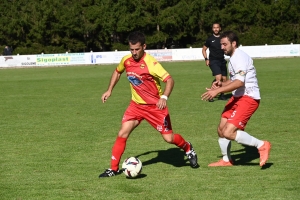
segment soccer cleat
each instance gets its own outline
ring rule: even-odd
[[[225,93],[221,93],[218,98],[220,100],[227,100],[227,99],[224,94]]]
[[[261,167],[266,164],[266,162],[268,159],[271,147],[271,143],[267,141],[264,141],[263,147],[262,145],[258,150],[260,155],[260,165]]]
[[[109,177],[115,176],[121,173],[120,170],[116,171],[111,169],[107,169],[106,171],[105,169],[105,172],[104,172],[98,176],[100,177],[98,178]]]
[[[193,148],[192,144],[188,142],[190,146],[190,149],[186,154],[189,160],[190,164],[190,165],[192,168],[196,168],[199,167],[198,162],[197,155],[194,149]]]
[[[207,166],[212,167],[220,167],[233,166],[233,161],[231,161],[231,160],[227,162],[222,159],[218,161],[210,164]]]
[[[214,99],[209,99],[208,102],[214,102]]]

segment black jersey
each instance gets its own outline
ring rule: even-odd
[[[209,48],[209,60],[223,60],[224,58],[224,52],[221,48],[220,39],[220,37],[216,37],[213,35],[206,40],[206,41],[204,45]]]

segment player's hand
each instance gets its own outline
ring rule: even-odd
[[[220,87],[222,87],[222,82],[220,81],[216,81],[212,83],[211,89],[216,89]]]
[[[105,103],[107,99],[111,96],[111,92],[110,91],[107,91],[102,95],[101,99],[103,103]]]
[[[163,98],[160,98],[156,105],[158,108],[158,109],[162,110],[162,109],[166,108],[167,104],[167,100]]]
[[[218,91],[213,89],[207,88],[206,87],[207,92],[203,93],[201,96],[202,100],[208,101],[206,100],[212,99],[216,96],[217,96],[219,92],[216,92]]]
[[[206,62],[206,66],[209,66],[210,63],[209,60],[204,61]]]

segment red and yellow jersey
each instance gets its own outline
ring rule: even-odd
[[[127,77],[130,83],[132,98],[133,101],[139,104],[156,104],[162,93],[160,82],[160,80],[165,82],[171,77],[167,71],[162,67],[160,63],[158,63],[156,59],[149,54],[145,53],[138,63],[133,59],[131,54],[123,57],[116,69],[117,73],[122,73],[126,70]]]

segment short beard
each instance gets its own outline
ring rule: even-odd
[[[231,51],[226,51],[228,52],[224,55],[229,56],[231,57],[233,53],[233,50],[229,50]]]

